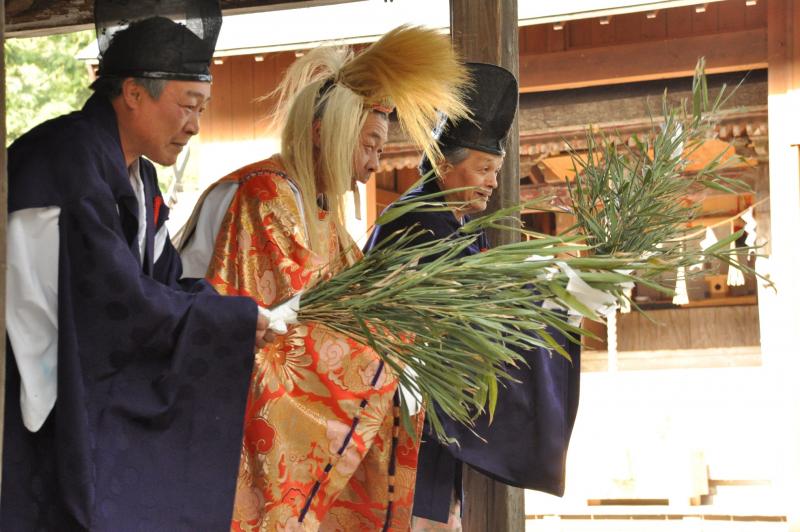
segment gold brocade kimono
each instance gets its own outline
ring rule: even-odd
[[[232,531],[271,530],[406,530],[409,526],[415,479],[418,444],[400,425],[396,400],[397,380],[370,349],[316,323],[300,323],[256,354],[244,424],[244,435],[232,526]],[[261,306],[271,307],[342,268],[338,242],[332,229],[328,255],[321,258],[307,248],[303,219],[278,156],[247,166],[220,180],[240,183],[220,228],[207,278],[221,294],[252,296]]]

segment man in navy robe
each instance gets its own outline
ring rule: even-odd
[[[543,348],[521,352],[528,365],[507,369],[516,382],[509,381],[499,388],[499,396],[491,425],[487,415],[480,416],[472,430],[443,416],[446,433],[458,443],[450,445],[440,443],[426,425],[420,450],[413,513],[415,517],[447,523],[458,529],[458,505],[452,501],[462,499],[461,477],[462,462],[498,481],[514,486],[538,490],[558,495],[563,495],[566,453],[578,405],[580,347],[566,340],[562,334],[548,328],[549,333],[571,354],[572,362]],[[467,100],[474,121],[446,122],[438,141],[444,159],[438,162],[436,176],[404,195],[402,201],[438,193],[454,208],[450,210],[435,212],[411,211],[382,226],[376,226],[366,247],[367,251],[398,232],[414,226],[428,231],[419,234],[414,243],[451,238],[471,216],[486,209],[489,198],[495,189],[505,153],[503,146],[515,114],[518,100],[518,86],[513,74],[498,66],[485,64],[469,64],[475,85]],[[467,255],[478,253],[489,245],[482,233],[475,242],[460,254]],[[429,160],[423,159],[419,170],[423,176],[434,168]]]
[[[240,452],[243,416],[255,346],[263,346],[267,323],[249,298],[218,296],[204,281],[180,283],[181,263],[163,225],[168,216],[150,161],[171,166],[188,140],[199,131],[199,117],[211,93],[208,67],[222,18],[215,1],[193,1],[183,13],[174,13],[176,2],[167,2],[170,15],[180,15],[187,26],[157,15],[157,2],[141,2],[148,18],[137,19],[132,3],[98,2],[95,10],[102,55],[94,94],[80,111],[46,122],[21,137],[9,148],[9,176],[7,381],[0,529],[7,532],[91,530],[225,530],[229,529]],[[128,26],[111,37],[107,29]]]

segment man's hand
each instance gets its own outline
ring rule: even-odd
[[[260,350],[268,344],[274,341],[274,336],[272,332],[269,328],[269,320],[264,315],[259,312],[258,313],[255,336],[255,351]]]

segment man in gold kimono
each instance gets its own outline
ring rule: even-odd
[[[399,27],[356,56],[347,49],[323,48],[311,51],[293,65],[278,90],[277,120],[282,126],[282,152],[226,176],[205,193],[185,231],[181,251],[187,274],[204,274],[220,293],[249,295],[263,307],[274,307],[358,260],[361,253],[345,229],[343,201],[356,181],[366,181],[375,170],[388,135],[389,115],[393,110],[408,136],[428,154],[437,149],[430,132],[438,121],[438,111],[457,116],[465,115],[462,91],[469,75],[455,56],[446,37],[422,28]],[[251,381],[232,530],[302,530],[322,528],[336,530],[404,530],[409,528],[419,442],[400,426],[397,378],[371,349],[333,331],[323,323],[295,323],[276,335],[273,343],[258,353]]]

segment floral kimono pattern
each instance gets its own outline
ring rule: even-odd
[[[297,530],[408,530],[415,480],[418,443],[398,424],[397,381],[372,350],[317,323],[299,323],[256,354],[245,417],[243,442],[232,526],[234,531]],[[220,180],[240,184],[222,223],[207,276],[213,286],[222,294],[248,295],[267,308],[334,274],[344,266],[332,224],[325,257],[310,252],[297,202],[278,156],[246,167]]]

